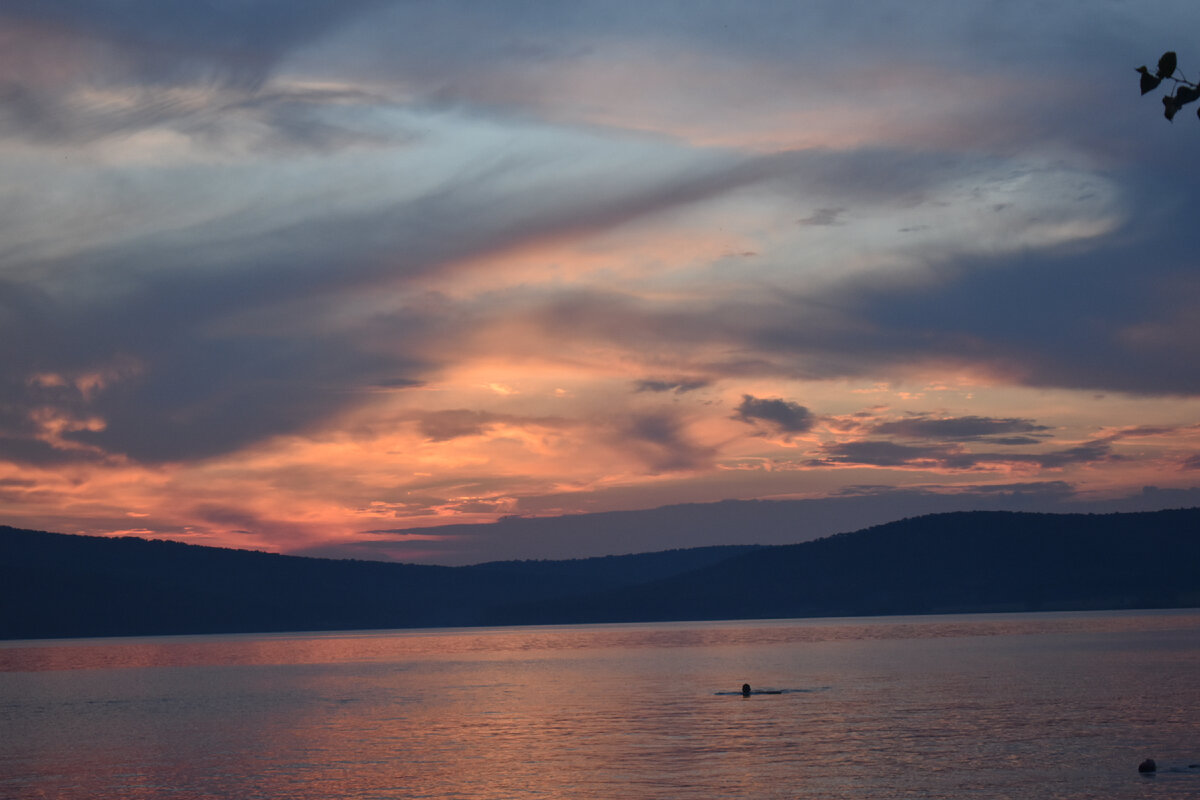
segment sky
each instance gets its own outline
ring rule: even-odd
[[[1047,511],[1200,505],[1200,264],[1192,234],[1200,201],[1200,123],[1190,105],[1168,123],[1157,93],[1139,97],[1136,66],[1150,64],[1200,22],[1195,2],[707,2],[389,2],[385,0],[4,0],[0,5],[0,524],[72,533],[143,536],[238,548],[442,563],[480,561],[502,551],[503,523],[464,538],[438,526],[742,499],[811,500],[828,532],[857,525],[866,506],[877,521],[1005,498]],[[665,531],[635,549],[688,546],[687,532]],[[1200,52],[1179,51],[1183,75],[1200,76]],[[547,538],[511,556],[563,553]],[[576,553],[605,554],[603,533]],[[755,540],[755,531],[729,531],[729,543]]]

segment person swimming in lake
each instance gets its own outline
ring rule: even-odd
[[[775,689],[759,689],[755,690],[747,683],[743,683],[741,690],[741,695],[744,697],[749,697],[752,695],[778,695],[783,694],[789,690]]]

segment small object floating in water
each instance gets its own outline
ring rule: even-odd
[[[1147,776],[1195,776],[1200,775],[1200,763],[1176,764],[1159,764],[1151,757],[1138,764],[1138,772]]]
[[[752,689],[749,684],[743,684],[740,690],[723,691],[716,691],[712,694],[719,696],[737,696],[748,697],[752,695],[774,695],[797,694],[804,694],[828,691],[832,688],[828,686],[805,688],[765,689]]]
[[[742,685],[741,694],[744,697],[748,697],[752,695],[776,695],[783,694],[785,690],[774,690],[752,689],[748,683]]]

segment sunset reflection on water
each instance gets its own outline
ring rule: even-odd
[[[0,646],[0,705],[5,723],[0,739],[0,797],[250,798],[801,797],[1067,797],[1084,780],[1095,797],[1138,797],[1145,784],[1129,783],[1131,766],[1147,755],[1182,761],[1200,756],[1195,675],[1200,673],[1200,613],[1068,614],[347,633],[6,643]],[[788,693],[744,698],[735,692],[743,681]],[[1172,785],[1173,796],[1200,797],[1199,779]]]

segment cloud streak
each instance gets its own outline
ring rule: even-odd
[[[1036,454],[1024,453],[969,452],[958,446],[941,444],[910,445],[881,440],[858,440],[821,446],[822,456],[807,463],[813,467],[848,465],[947,471],[970,471],[1003,467],[1025,467],[1046,470],[1057,470],[1072,465],[1108,462],[1120,457],[1113,454],[1109,442],[1095,441],[1060,450]]]

